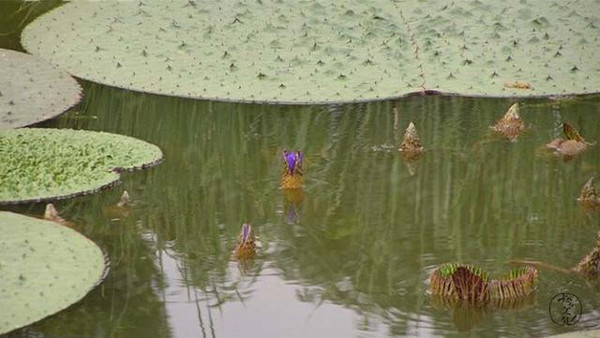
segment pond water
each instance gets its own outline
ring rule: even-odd
[[[125,174],[121,185],[98,194],[55,203],[61,214],[106,251],[112,267],[105,281],[78,303],[57,314],[13,333],[10,337],[79,337],[83,336],[148,337],[329,337],[414,335],[539,336],[600,327],[600,284],[548,269],[540,269],[538,289],[531,298],[497,309],[448,308],[427,294],[428,276],[439,263],[455,262],[476,264],[496,276],[510,269],[512,259],[532,259],[570,268],[594,247],[596,233],[600,230],[600,211],[584,211],[575,200],[588,177],[600,174],[600,158],[597,145],[569,162],[546,151],[544,144],[562,134],[561,123],[569,120],[589,142],[600,140],[600,96],[563,100],[521,100],[521,115],[528,128],[516,143],[493,137],[488,128],[506,112],[513,100],[427,96],[366,104],[319,106],[278,106],[220,103],[147,95],[84,82],[84,99],[78,107],[42,127],[98,130],[133,136],[160,146],[166,157],[156,168]],[[285,195],[279,188],[282,149],[299,149],[305,153],[305,187],[302,195]],[[577,324],[566,328],[553,323],[547,309],[553,296],[567,291],[580,297],[584,313]],[[249,221],[261,244],[254,261],[241,265],[230,257],[242,223]],[[396,151],[408,122],[414,121],[427,151],[416,163],[407,163]],[[126,188],[135,204],[129,215],[116,217],[108,211]],[[43,204],[5,208],[27,214],[43,214]]]

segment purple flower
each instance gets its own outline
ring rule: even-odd
[[[246,240],[248,239],[250,232],[250,226],[247,224],[243,224],[242,231],[242,242],[248,241]]]
[[[295,173],[302,174],[302,168],[303,156],[300,151],[291,151],[283,150],[283,159],[286,166],[287,171],[290,175],[294,175]]]

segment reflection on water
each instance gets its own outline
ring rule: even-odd
[[[156,337],[302,337],[420,335],[464,335],[466,331],[474,336],[522,335],[543,336],[575,329],[600,328],[600,283],[546,269],[540,269],[538,290],[532,297],[482,309],[459,306],[426,294],[428,277],[438,264],[452,262],[475,264],[495,275],[507,270],[512,259],[544,261],[562,267],[574,266],[594,245],[594,236],[600,228],[598,210],[582,209],[575,200],[587,179],[600,173],[599,145],[566,162],[543,146],[561,135],[564,120],[576,126],[589,143],[600,140],[600,97],[569,100],[524,100],[519,114],[526,126],[515,143],[495,136],[489,129],[514,102],[509,100],[448,97],[413,97],[398,101],[369,104],[289,107],[216,103],[146,95],[84,83],[85,98],[76,110],[41,126],[99,130],[134,136],[160,146],[167,157],[159,167],[124,175],[122,186],[98,194],[55,203],[62,217],[99,244],[111,257],[111,270],[106,280],[77,304],[49,318],[8,335],[12,337]],[[0,2],[0,46],[18,50],[19,28],[41,13],[58,4],[52,1],[31,5],[8,1]],[[554,295],[561,292],[575,293],[583,303],[583,316],[574,328],[563,328],[551,322],[547,306]],[[304,156],[304,189],[292,192],[279,189],[282,149],[302,149]],[[253,260],[242,266],[231,255],[243,222],[249,222],[261,243]],[[416,162],[404,159],[397,150],[410,121],[415,123],[425,151]],[[45,205],[39,204],[7,208],[28,215],[43,215]],[[126,188],[133,202],[124,209],[116,204]]]
[[[157,168],[124,175],[123,186],[97,195],[57,203],[63,217],[77,223],[82,231],[106,249],[114,264],[108,279],[79,304],[13,335],[31,336],[39,332],[49,335],[188,336],[324,336],[453,335],[467,330],[476,335],[518,334],[539,336],[567,331],[553,323],[547,313],[549,299],[558,292],[570,291],[582,299],[585,314],[576,327],[580,329],[600,326],[600,289],[584,280],[542,269],[536,297],[518,306],[479,310],[442,307],[426,294],[428,274],[441,262],[474,263],[494,275],[506,270],[511,259],[542,260],[569,267],[593,247],[600,215],[584,213],[575,200],[587,178],[600,172],[598,150],[594,147],[567,163],[545,151],[544,143],[560,134],[562,120],[573,121],[590,140],[600,138],[600,98],[560,102],[545,100],[522,102],[521,115],[528,129],[514,143],[491,135],[489,128],[512,104],[507,100],[442,97],[416,97],[396,102],[322,107],[285,107],[218,103],[158,97],[85,84],[86,96],[78,110],[44,126],[101,130],[137,137],[161,146],[166,160]],[[302,149],[304,154],[304,189],[295,195],[279,189],[282,149]],[[400,127],[414,121],[426,150],[411,170],[393,146],[402,143],[403,129],[394,127],[395,118]],[[254,259],[241,269],[231,256],[241,224],[249,221],[261,244]],[[134,202],[126,217],[114,217],[106,213],[117,201],[125,188]],[[24,206],[16,211],[40,214],[42,206]]]

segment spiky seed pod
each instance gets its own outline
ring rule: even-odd
[[[58,212],[52,203],[48,203],[46,206],[43,218],[47,220],[55,222],[60,223],[64,221],[64,219],[60,217]]]
[[[593,279],[597,279],[600,275],[600,232],[598,232],[596,240],[596,247],[580,261],[577,265],[573,270],[582,274],[587,278]]]
[[[598,196],[594,183],[594,177],[590,177],[590,178],[585,184],[582,188],[580,195],[577,200],[585,206],[593,207],[600,204],[600,199]]]
[[[519,104],[515,102],[509,109],[506,113],[501,119],[497,121],[495,125],[491,127],[491,129],[501,134],[509,140],[514,141],[521,133],[524,129],[524,123],[521,119],[519,115]]]
[[[557,154],[565,156],[565,158],[569,158],[577,155],[583,151],[586,150],[589,144],[585,140],[579,133],[576,129],[566,122],[563,122],[563,132],[565,136],[565,139],[558,138],[553,140],[545,146],[548,148],[554,150]]]
[[[247,223],[243,224],[239,235],[236,241],[236,245],[234,251],[234,256],[239,260],[244,260],[253,258],[255,254],[256,250],[256,246],[254,233],[252,232],[251,225]]]
[[[117,206],[123,208],[132,206],[131,205],[131,199],[127,191],[125,190],[122,195],[118,203],[117,202]]]
[[[422,153],[424,149],[421,143],[420,138],[418,134],[415,126],[413,122],[410,122],[405,132],[402,144],[400,145],[399,150],[405,158],[414,159],[418,158]]]
[[[563,126],[563,132],[567,140],[572,140],[580,142],[585,143],[585,139],[579,134],[578,130],[573,127],[568,123],[564,121]]]

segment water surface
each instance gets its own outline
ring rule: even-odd
[[[439,264],[447,262],[473,263],[498,276],[509,269],[511,259],[534,259],[565,267],[574,266],[594,245],[594,236],[600,229],[599,212],[585,212],[575,200],[588,177],[600,174],[600,158],[597,146],[568,162],[544,150],[544,144],[561,134],[561,121],[570,121],[588,141],[600,140],[600,97],[566,100],[522,100],[521,114],[529,129],[514,143],[490,135],[489,127],[506,112],[513,100],[429,96],[366,104],[325,106],[273,106],[220,103],[146,95],[83,82],[85,96],[81,104],[68,114],[41,126],[97,130],[133,136],[160,146],[166,160],[156,168],[124,175],[122,185],[102,193],[55,203],[64,218],[74,221],[77,228],[106,250],[113,264],[106,280],[81,301],[64,311],[14,333],[14,337],[79,337],[83,336],[146,337],[326,337],[416,335],[464,335],[466,331],[474,336],[522,335],[542,336],[574,330],[600,328],[600,290],[598,284],[549,270],[540,269],[538,290],[532,297],[506,310],[449,309],[426,294],[428,274]],[[282,149],[302,149],[306,158],[304,195],[288,196],[279,189]],[[574,327],[564,328],[553,323],[548,314],[549,300],[558,292],[574,292],[583,302],[584,315]],[[241,265],[230,257],[237,235],[243,222],[251,222],[261,244],[254,262]],[[396,151],[408,122],[415,122],[427,151],[415,164],[406,163]],[[129,216],[119,218],[107,211],[126,188],[136,203]],[[43,205],[28,205],[8,209],[30,214],[43,214]]]

